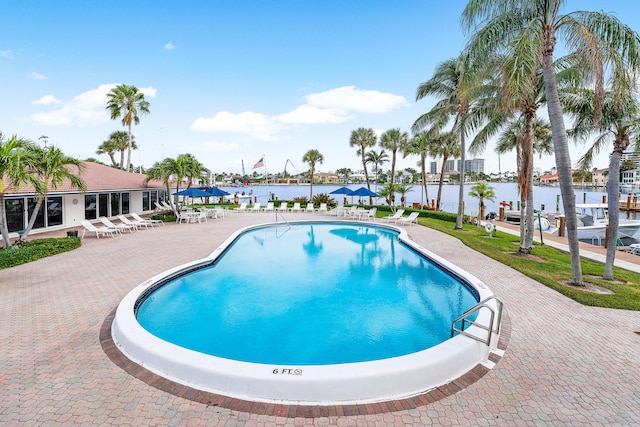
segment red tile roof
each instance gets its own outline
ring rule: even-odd
[[[164,188],[164,184],[160,181],[156,180],[152,180],[145,184],[144,181],[147,175],[128,172],[122,170],[92,162],[83,162],[86,168],[81,172],[80,177],[84,180],[87,187],[87,192],[93,192],[117,190],[138,190],[146,188]],[[13,185],[7,185],[5,194],[33,194],[34,190],[32,186],[28,185],[21,185],[17,190]],[[67,181],[55,190],[49,189],[51,194],[70,192],[74,193],[79,191],[71,187],[70,183]]]

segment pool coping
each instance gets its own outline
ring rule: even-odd
[[[358,404],[332,405],[301,405],[260,402],[244,400],[197,389],[168,379],[149,370],[129,359],[118,347],[112,338],[111,329],[117,310],[116,306],[104,320],[100,329],[99,339],[102,349],[113,363],[132,376],[161,391],[192,401],[211,406],[217,406],[233,410],[261,415],[311,418],[331,416],[367,415],[412,409],[433,403],[450,396],[474,384],[492,370],[480,364],[450,382],[410,397],[394,400]],[[503,358],[499,353],[506,351],[511,335],[511,323],[508,313],[505,308],[502,315],[501,330],[497,348],[500,352],[491,352],[488,359],[492,364],[496,364]]]

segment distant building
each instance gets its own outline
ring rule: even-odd
[[[465,173],[484,173],[484,159],[470,159],[465,161]],[[461,160],[457,160],[457,170],[461,170]]]
[[[429,170],[431,174],[435,174],[439,173],[438,167],[438,163],[436,161],[432,161],[431,163],[430,161],[430,168]]]
[[[604,187],[607,185],[608,181],[608,168],[604,168],[606,169],[596,169],[592,171],[592,182],[596,186],[600,187],[600,186]]]

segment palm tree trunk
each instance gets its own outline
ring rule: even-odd
[[[120,159],[119,168],[122,170],[124,170],[124,165],[125,151],[124,149],[120,151]],[[114,161],[114,165],[116,164]]]
[[[553,52],[553,46],[546,48],[547,52],[543,56],[543,73],[545,84],[545,93],[547,101],[548,114],[552,129],[552,136],[563,204],[566,223],[572,275],[571,283],[580,286],[584,286],[580,261],[579,242],[577,232],[577,220],[575,204],[575,197],[572,184],[571,164],[566,131],[563,119],[563,113],[558,94],[555,70],[551,53]],[[549,40],[548,44],[553,43]]]
[[[36,204],[32,213],[29,219],[29,221],[21,237],[20,238],[21,241],[26,241],[27,238],[34,225],[38,215],[41,206],[44,199],[44,197],[38,197]]]
[[[534,132],[533,124],[535,120],[535,114],[525,113],[525,131],[520,152],[521,168],[518,180],[518,186],[521,194],[521,198],[524,202],[521,208],[521,225],[524,221],[524,239],[521,239],[521,245],[519,253],[530,254],[532,250],[535,225],[533,199],[533,160],[534,152],[533,148]]]
[[[441,196],[443,184],[444,175],[445,167],[448,157],[444,155],[443,160],[443,165],[441,169],[440,177],[439,182],[438,191],[436,203],[436,210],[441,210]]]
[[[129,123],[128,128],[128,142],[127,151],[128,153],[127,158],[126,171],[128,172],[130,168],[132,149],[132,144],[131,127],[131,123]]]
[[[464,130],[464,125],[462,124],[460,128],[460,144],[461,152],[460,182],[458,200],[458,208],[456,222],[454,229],[462,229],[462,223],[464,212],[464,199],[465,165],[465,154],[466,148]],[[464,123],[464,117],[460,122]]]
[[[429,205],[429,200],[427,184],[425,163],[426,157],[423,155],[421,155],[421,166],[422,180],[424,191],[426,204]]]
[[[370,191],[370,182],[366,165],[365,154],[365,146],[363,145],[362,144],[361,149],[362,162],[365,175],[365,179],[367,184],[367,187]],[[369,197],[370,201],[370,206],[372,203],[372,199],[373,198]]]
[[[2,177],[0,177],[0,231],[2,235],[3,241],[3,248],[7,250],[10,246],[10,238],[8,232],[8,226],[6,218],[6,209],[5,202],[4,187]]]
[[[313,189],[313,182],[314,172],[314,168],[312,165],[311,170],[310,188],[310,192],[309,201],[313,200],[312,199]]]
[[[614,265],[616,248],[619,225],[619,202],[618,198],[619,188],[619,179],[621,156],[621,152],[614,149],[609,162],[609,174],[608,187],[607,191],[609,220],[607,242],[607,248],[603,278],[606,280],[613,280]]]

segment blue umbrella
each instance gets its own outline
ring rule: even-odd
[[[365,187],[358,188],[360,189],[355,190],[348,195],[355,196],[362,196],[379,197],[379,195]]]
[[[352,195],[353,191],[350,189],[346,187],[341,187],[329,193],[332,194],[337,194]]]
[[[198,197],[209,197],[213,196],[209,193],[205,191],[198,188],[189,188],[172,194],[175,196],[179,196]]]
[[[205,190],[208,194],[209,196],[214,197],[220,197],[225,196],[231,194],[214,186]]]

